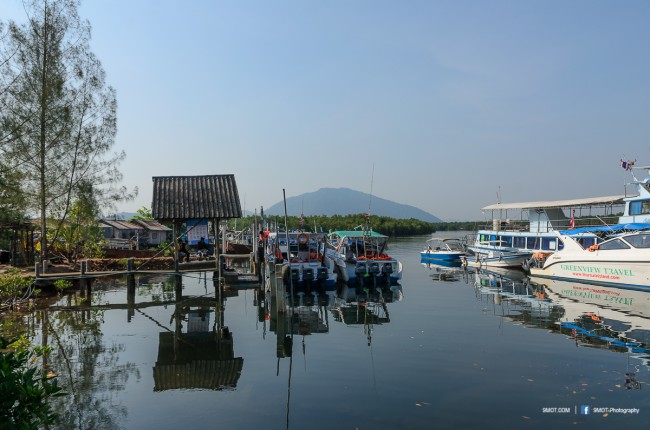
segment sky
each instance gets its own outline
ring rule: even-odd
[[[243,210],[252,211],[281,202],[284,188],[288,197],[327,188],[345,187],[422,209],[446,221],[483,220],[480,208],[490,204],[621,195],[632,176],[619,167],[619,159],[637,160],[637,166],[650,164],[650,1],[548,0],[430,1],[338,0],[84,0],[78,13],[92,25],[91,48],[102,63],[108,84],[116,89],[118,105],[115,151],[126,150],[127,158],[120,166],[127,189],[139,188],[137,199],[119,204],[119,210],[130,212],[151,205],[153,176],[234,174]],[[21,0],[0,0],[0,20],[24,22],[25,14]]]

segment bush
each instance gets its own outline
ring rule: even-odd
[[[23,292],[31,283],[33,279],[23,277],[18,269],[10,268],[0,276],[0,299],[7,299],[16,297],[23,294]]]
[[[58,415],[52,411],[48,402],[49,398],[65,395],[57,384],[54,376],[50,374],[43,375],[41,370],[33,366],[41,355],[49,353],[48,348],[29,350],[23,343],[0,338],[0,421],[3,429],[34,429],[46,427],[56,423]]]

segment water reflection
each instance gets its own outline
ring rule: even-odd
[[[350,325],[363,325],[369,345],[372,340],[372,332],[374,325],[387,324],[390,320],[387,303],[403,300],[403,291],[400,284],[377,287],[350,285],[339,283],[334,290],[305,292],[298,292],[292,296],[288,293],[277,295],[277,288],[282,286],[272,277],[267,277],[264,293],[258,292],[256,301],[258,308],[258,321],[264,323],[264,335],[266,335],[266,322],[269,321],[269,330],[277,335],[277,358],[291,357],[293,340],[293,335],[307,336],[317,334],[326,334],[330,332],[330,314],[335,322]]]
[[[562,334],[574,342],[577,347],[585,347],[607,349],[614,352],[625,353],[647,366],[650,362],[650,293],[613,287],[605,287],[581,283],[528,277],[523,271],[493,269],[470,272],[477,298],[489,305],[483,308],[484,312],[491,309],[496,314],[527,326],[547,329],[552,333]],[[634,388],[640,386],[633,373],[628,372],[626,386]]]
[[[426,269],[431,279],[435,281],[447,281],[451,282],[458,281],[468,272],[463,269],[461,261],[448,261],[436,259],[425,258],[421,258],[421,266]]]

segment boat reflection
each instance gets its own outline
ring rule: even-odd
[[[436,260],[428,258],[421,258],[421,264],[429,273],[430,278],[435,281],[447,281],[452,282],[460,280],[460,279],[465,272],[460,261],[454,261]]]
[[[628,352],[646,364],[650,361],[650,293],[645,291],[599,286],[577,282],[531,277],[531,282],[544,288],[547,296],[564,308],[563,318],[558,321],[560,332],[574,340],[577,346],[598,347],[620,352]]]
[[[478,299],[490,303],[495,314],[530,327],[544,328],[550,332],[563,334],[578,346],[606,349],[621,353],[625,353],[646,365],[650,364],[650,292],[587,284],[580,282],[563,281],[527,276],[522,272],[509,270],[496,271],[491,270],[478,270],[471,274]],[[640,387],[634,373],[627,369],[626,388],[631,389]],[[488,310],[486,305],[484,312]]]
[[[400,284],[375,288],[367,287],[349,286],[345,283],[339,284],[336,290],[323,293],[314,292],[310,293],[298,292],[292,298],[288,293],[278,298],[274,294],[274,282],[268,282],[266,290],[257,292],[258,321],[263,323],[263,335],[266,336],[267,323],[270,331],[277,335],[277,358],[291,357],[293,340],[294,335],[307,336],[315,334],[326,334],[330,332],[330,317],[334,317],[334,321],[350,325],[363,324],[370,344],[374,325],[387,324],[390,320],[387,304],[402,300],[403,296],[402,288]]]

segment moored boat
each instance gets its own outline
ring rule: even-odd
[[[280,270],[283,281],[287,286],[291,285],[295,287],[309,290],[313,287],[321,286],[331,290],[334,286],[338,277],[335,267],[334,261],[325,254],[326,237],[324,233],[315,233],[300,231],[286,233],[282,232],[278,233],[272,231],[265,235],[265,258],[267,265],[276,272]]]
[[[334,231],[328,234],[328,246],[325,254],[334,261],[344,282],[355,282],[359,284],[386,284],[395,285],[402,277],[402,263],[386,253],[388,237],[372,230],[365,229],[363,230],[342,230]]]
[[[451,261],[460,262],[462,257],[466,255],[466,251],[461,240],[457,238],[442,238],[432,237],[426,241],[426,245],[420,253],[422,261],[427,260]]]
[[[563,249],[552,254],[543,261],[541,267],[530,267],[531,276],[586,282],[601,285],[613,285],[635,289],[650,290],[650,230],[638,230],[617,235],[597,244],[585,248],[579,241],[577,235],[561,234],[567,232],[556,232],[557,237],[564,243]]]

